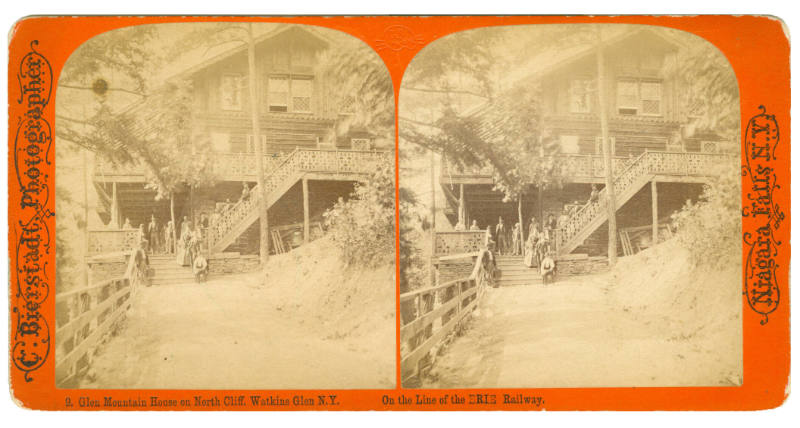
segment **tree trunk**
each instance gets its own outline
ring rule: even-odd
[[[523,194],[521,191],[518,198],[518,215],[520,228],[519,229],[519,243],[520,247],[524,247],[524,243],[525,241],[524,237],[525,235],[524,231],[525,229],[525,225],[523,220],[522,209],[522,202]],[[513,243],[513,238],[512,241]]]
[[[261,267],[265,269],[269,256],[268,211],[264,180],[264,155],[260,135],[259,113],[257,93],[257,86],[255,56],[255,44],[253,34],[252,23],[248,23],[248,80],[249,98],[253,138],[257,158],[256,171],[259,201],[258,210],[259,208],[260,244],[259,250]]]
[[[430,286],[435,286],[435,276],[434,261],[436,244],[435,239],[436,222],[435,215],[436,217],[435,194],[435,154],[433,150],[430,151],[430,174],[431,196],[431,206],[430,210],[431,220],[431,251],[429,268],[430,272]]]
[[[608,130],[607,105],[605,74],[605,61],[604,57],[602,35],[599,26],[597,29],[597,50],[596,54],[597,60],[598,108],[599,112],[604,163],[605,167],[605,176],[606,204],[608,216],[608,254],[609,266],[614,266],[616,263],[617,255],[616,234],[617,236],[616,213],[616,201],[614,187],[614,176]]]
[[[172,234],[173,236],[172,250],[175,250],[177,246],[177,226],[175,218],[174,203],[174,192],[170,192],[170,211],[171,219],[173,226]],[[174,251],[170,253],[171,255]]]

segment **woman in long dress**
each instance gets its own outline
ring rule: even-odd
[[[192,237],[191,225],[189,221],[184,221],[181,226],[181,233],[176,246],[176,260],[179,265],[184,266],[191,266],[191,259],[190,248]]]
[[[524,259],[523,261],[526,266],[530,268],[538,267],[539,259],[536,252],[537,248],[538,241],[540,240],[540,234],[537,223],[532,223],[529,233],[528,239],[526,240],[524,254]]]

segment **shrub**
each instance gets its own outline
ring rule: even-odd
[[[356,265],[372,267],[395,259],[395,204],[394,170],[389,163],[382,165],[375,171],[367,182],[356,185],[348,200],[341,199],[330,209],[324,213],[325,223],[332,242],[340,248],[343,258],[347,265]]]
[[[713,267],[721,267],[734,263],[740,263],[741,257],[742,222],[741,213],[741,177],[738,166],[733,164],[720,165],[720,175],[709,182],[705,187],[697,203],[688,202],[679,212],[673,215],[673,220],[677,228],[677,236],[680,243],[689,250],[696,265],[705,265]]]

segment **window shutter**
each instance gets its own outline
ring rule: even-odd
[[[642,113],[648,115],[659,115],[661,112],[661,82],[642,82],[641,85]]]
[[[299,112],[311,112],[311,102],[313,91],[313,80],[306,78],[293,78],[291,83],[292,103],[292,111]]]

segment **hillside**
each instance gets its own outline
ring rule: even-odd
[[[741,264],[739,260],[734,261],[722,270],[693,265],[688,251],[682,247],[673,239],[629,257],[621,258],[610,275],[608,293],[612,306],[618,307],[634,320],[647,328],[653,335],[663,337],[669,341],[684,342],[697,352],[713,353],[720,364],[717,368],[732,383],[741,384],[742,362],[742,325]]]
[[[338,248],[326,238],[322,238],[289,253],[270,257],[263,286],[268,301],[274,303],[274,308],[296,322],[308,326],[314,334],[327,341],[340,341],[348,349],[363,355],[380,367],[379,373],[393,373],[395,366],[395,266],[388,257],[386,264],[374,270],[356,267],[344,267],[340,260]]]
[[[135,295],[132,307],[116,336],[99,348],[93,359],[91,372],[80,382],[83,388],[230,389],[342,389],[393,388],[395,384],[395,285],[392,266],[369,270],[341,269],[335,246],[323,238],[288,254],[272,257],[268,266],[271,273],[265,278],[258,272],[211,277],[208,282],[142,287]]]

